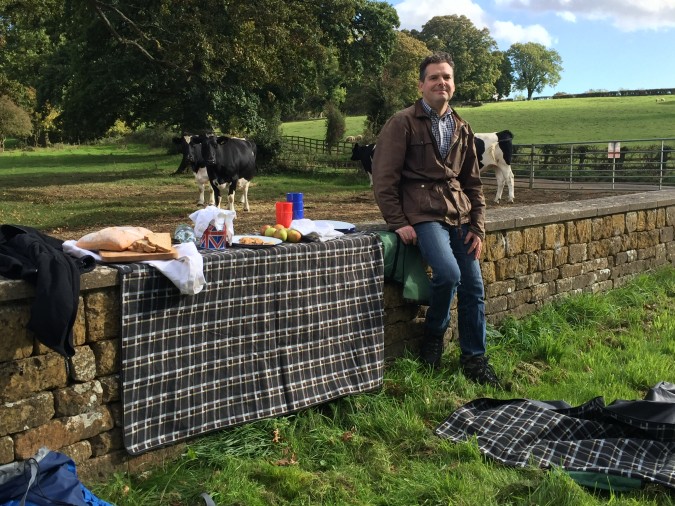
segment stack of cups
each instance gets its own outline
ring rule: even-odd
[[[304,212],[303,193],[286,193],[287,202],[292,202],[293,206],[293,219],[300,219],[304,218]]]
[[[285,227],[290,227],[291,222],[293,218],[293,204],[290,202],[276,202],[276,223],[284,226]]]

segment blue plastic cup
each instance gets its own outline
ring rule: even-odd
[[[303,193],[296,192],[286,193],[287,201],[293,203],[293,219],[300,219],[304,218],[304,210]]]

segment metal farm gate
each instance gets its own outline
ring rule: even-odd
[[[516,181],[527,182],[528,188],[544,188],[552,182],[559,188],[562,181],[568,188],[589,189],[633,189],[637,186],[645,186],[645,190],[652,189],[660,189],[665,186],[675,186],[675,138],[662,138],[660,139],[633,139],[617,141],[602,141],[549,144],[515,145],[512,166]]]
[[[511,164],[517,187],[585,189],[634,191],[637,186],[646,190],[655,190],[675,186],[675,137],[654,139],[634,139],[615,141],[596,141],[549,144],[514,144],[514,152]],[[305,170],[311,170],[321,167],[336,170],[357,170],[361,167],[360,162],[350,160],[353,143],[339,142],[329,149],[325,141],[303,137],[283,136],[282,140],[283,154],[280,158],[285,166]],[[494,174],[489,171],[482,173],[486,185],[494,185]]]

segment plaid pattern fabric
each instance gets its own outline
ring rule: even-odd
[[[254,249],[232,248],[222,251],[204,252],[205,289],[197,295],[184,296],[158,271],[145,264],[120,265],[122,300],[122,363],[121,372],[125,447],[129,453],[136,454],[207,432],[267,417],[282,415],[346,395],[375,389],[382,384],[384,363],[384,319],[382,245],[373,234],[352,234],[326,242],[282,244],[272,248]]]
[[[455,130],[455,122],[452,114],[452,110],[449,106],[446,112],[441,118],[423,99],[422,102],[422,106],[430,117],[432,125],[432,132],[434,136],[442,158],[443,160],[447,157],[452,141],[452,137]]]
[[[559,466],[568,471],[582,471],[602,473],[643,480],[675,488],[675,424],[656,421],[658,417],[645,419],[647,414],[653,414],[660,404],[672,412],[673,403],[636,404],[630,416],[620,410],[612,411],[613,405],[606,407],[601,396],[578,407],[562,409],[551,409],[533,401],[513,400],[478,399],[463,406],[436,428],[435,433],[441,437],[457,442],[476,438],[481,452],[507,465],[518,467],[535,466],[543,468]]]

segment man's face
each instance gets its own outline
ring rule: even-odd
[[[430,106],[440,114],[445,112],[447,104],[452,97],[455,91],[454,74],[452,67],[446,62],[435,64],[429,64],[426,69],[425,77],[424,81],[419,81],[418,88],[421,92],[424,99]]]

